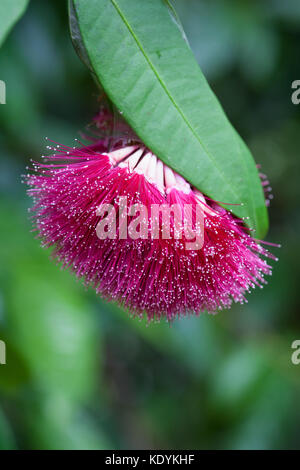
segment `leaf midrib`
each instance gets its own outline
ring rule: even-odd
[[[146,53],[140,41],[132,28],[126,18],[120,7],[115,0],[111,0],[112,5],[113,5],[123,21],[136,43],[152,70],[158,81],[168,97],[173,104],[176,110],[180,115],[207,155],[214,164],[223,180],[227,185],[230,189],[231,193],[235,195],[236,201],[240,199],[240,196],[231,188],[230,183],[225,176],[217,164],[214,158],[207,149],[195,131],[193,127],[185,115],[180,109],[172,95],[164,82],[161,78],[159,74],[154,65]]]

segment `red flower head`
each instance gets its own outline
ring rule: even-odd
[[[58,146],[55,154],[49,157],[50,163],[34,163],[35,173],[27,176],[29,191],[35,202],[32,210],[36,228],[44,246],[55,246],[53,254],[64,266],[70,268],[105,298],[117,301],[135,314],[142,315],[146,312],[148,319],[159,319],[163,317],[169,320],[188,313],[198,314],[205,310],[212,312],[230,306],[233,301],[243,303],[245,299],[245,293],[257,285],[261,287],[265,283],[264,275],[271,274],[271,268],[260,255],[276,259],[250,236],[242,221],[215,202],[203,195],[180,176],[165,165],[142,144],[137,137],[121,128],[121,135],[97,137],[91,145],[74,148]],[[95,121],[99,130],[109,131],[113,121],[111,113],[102,111]]]

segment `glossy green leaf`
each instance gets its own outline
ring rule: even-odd
[[[24,13],[29,2],[29,0],[1,0],[0,5],[0,47],[10,30],[13,26]]]
[[[255,163],[249,151],[227,119],[219,103],[203,75],[168,4],[162,0],[150,0],[144,3],[133,0],[92,0],[88,3],[84,0],[72,0],[70,9],[71,27],[76,45],[109,97],[142,140],[158,157],[207,195],[217,201],[239,205],[229,206],[238,217],[249,217],[249,225],[256,230],[256,235],[262,237],[266,234],[268,222],[263,193]]]

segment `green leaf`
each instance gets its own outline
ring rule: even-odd
[[[85,401],[89,399],[96,386],[97,371],[100,371],[99,354],[101,346],[101,339],[97,329],[97,322],[90,304],[67,271],[58,270],[54,263],[49,263],[49,251],[43,250],[29,232],[29,224],[18,213],[8,200],[0,203],[0,233],[7,243],[0,245],[0,284],[7,317],[6,328],[0,338],[7,341],[7,363],[0,372],[3,377],[0,381],[0,388],[4,381],[5,392],[13,392],[19,385],[31,382],[36,383],[41,390],[55,391],[58,385],[61,394],[73,401]],[[22,243],[18,242],[22,233]]]
[[[30,449],[49,450],[98,450],[112,448],[112,444],[107,439],[104,431],[90,413],[70,400],[65,395],[61,394],[58,386],[56,390],[43,396],[34,396],[34,400],[26,404],[23,415],[25,418],[27,433],[29,440]]]
[[[0,5],[0,47],[4,41],[4,40],[11,29],[24,13],[29,2],[29,0],[1,0]]]
[[[144,3],[133,0],[90,0],[87,8],[86,0],[72,0],[70,11],[72,29],[77,19],[76,36],[80,51],[85,50],[85,56],[100,84],[131,126],[147,146],[162,160],[204,193],[215,200],[233,204],[244,204],[236,206],[224,206],[240,217],[250,217],[248,225],[254,228],[258,237],[263,237],[267,230],[268,223],[264,197],[255,163],[249,151],[230,123],[203,75],[167,3],[162,0],[150,0]]]
[[[6,417],[3,412],[1,408],[0,411],[0,450],[15,450],[16,446],[15,440],[13,434],[10,424],[7,420]]]

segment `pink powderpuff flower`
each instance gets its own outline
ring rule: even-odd
[[[231,306],[232,302],[246,302],[245,295],[252,288],[265,285],[264,275],[271,275],[271,268],[261,256],[277,259],[251,237],[243,221],[195,189],[190,184],[160,161],[130,130],[118,129],[120,133],[111,138],[112,115],[104,109],[95,120],[97,129],[106,135],[96,135],[91,145],[74,148],[57,145],[55,154],[47,157],[49,163],[34,163],[35,173],[26,176],[26,182],[30,187],[29,194],[34,200],[32,211],[35,228],[44,247],[54,246],[53,256],[65,267],[69,268],[106,299],[115,300],[136,315],[143,316],[145,312],[149,320],[172,319],[191,313],[198,314],[205,310],[212,313]],[[178,237],[171,217],[170,238],[143,236],[135,238],[121,234],[123,221],[119,202],[125,197],[128,205],[142,204],[147,210],[141,223],[150,229],[153,222],[150,216],[152,205],[171,205],[175,203],[184,211],[184,205],[191,207],[193,215],[199,208],[202,215],[201,231],[202,241],[200,249],[186,249],[187,236]],[[116,231],[114,235],[100,238],[96,232],[100,222],[99,209],[108,203],[113,207],[116,218]],[[128,224],[135,218],[128,216]],[[163,230],[160,226],[160,236]]]

